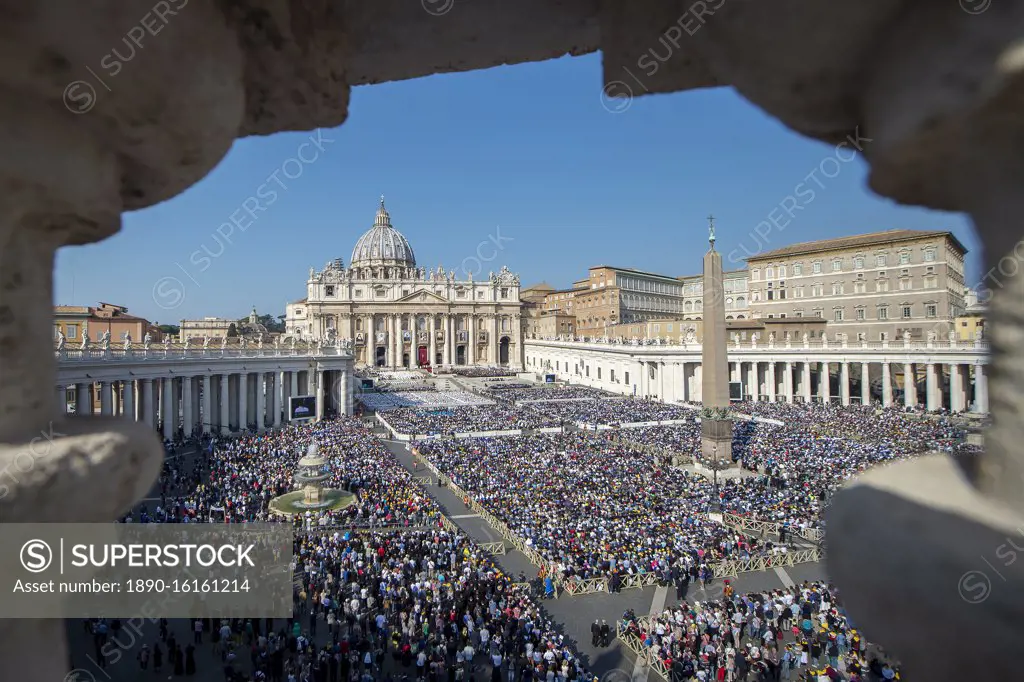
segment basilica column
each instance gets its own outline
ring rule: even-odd
[[[351,393],[349,384],[350,378],[349,374],[347,370],[341,370],[339,373],[339,401],[338,410],[340,414],[348,415],[352,415],[352,406],[350,402],[350,397]]]
[[[451,367],[454,363],[454,315],[449,312],[443,315],[443,322],[445,327],[444,348],[444,364]]]
[[[883,407],[888,408],[893,406],[892,380],[890,363],[887,361],[882,361],[882,381],[883,403]]]
[[[403,343],[402,334],[402,318],[401,314],[394,314],[394,323],[395,333],[393,341],[394,346],[393,357],[393,362],[392,366],[396,369],[400,369],[403,367],[402,356]]]
[[[432,368],[437,364],[436,355],[436,314],[432,312],[429,316],[428,323],[429,334],[428,345],[428,351],[429,355],[428,359],[428,363]]]
[[[376,343],[375,336],[374,319],[372,315],[366,315],[363,320],[364,347],[363,348],[365,364],[371,368],[374,364],[375,345]]]
[[[510,349],[509,365],[521,371],[524,367],[523,363],[525,358],[523,344],[521,313],[515,313],[510,317],[512,329],[511,331],[515,354],[513,358],[512,353],[511,347]]]
[[[499,365],[498,350],[499,320],[500,314],[495,310],[492,321],[492,327],[493,331],[491,335],[490,344],[491,364],[495,366]]]
[[[194,427],[194,412],[193,387],[194,379],[190,376],[182,377],[182,395],[183,429],[186,437],[192,436]]]
[[[299,394],[299,371],[290,371],[290,397],[297,397]]]
[[[410,335],[411,339],[410,348],[410,361],[409,366],[412,371],[418,368],[419,328],[419,315],[415,313],[410,315]]]
[[[467,363],[470,365],[476,365],[476,314],[472,312],[467,316],[468,328],[467,359]]]
[[[245,431],[249,425],[248,415],[249,373],[244,371],[239,374],[238,395],[238,401],[239,407],[238,411],[239,427],[239,431]]]
[[[255,374],[256,406],[256,423],[258,432],[263,432],[266,427],[266,395],[265,386],[266,373],[261,371]]]
[[[772,359],[767,365],[766,377],[768,400],[773,403],[776,402],[777,396],[776,362]]]
[[[749,365],[747,373],[747,381],[752,391],[751,396],[754,402],[760,400],[761,390],[760,392],[759,369],[757,361],[751,361]]]
[[[866,362],[861,362],[861,401],[862,405],[869,405],[871,401],[870,382],[870,365]]]
[[[324,384],[325,374],[323,370],[318,370],[315,372],[316,382],[316,421],[320,421],[324,418],[325,410],[325,397]]]

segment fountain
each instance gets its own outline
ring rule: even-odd
[[[292,516],[309,511],[329,511],[344,508],[355,502],[355,495],[345,491],[323,487],[323,482],[330,477],[325,468],[327,460],[319,454],[318,446],[314,440],[310,445],[305,456],[299,460],[297,470],[293,477],[296,483],[302,485],[301,489],[284,494],[271,500],[268,506],[272,512],[286,516]]]

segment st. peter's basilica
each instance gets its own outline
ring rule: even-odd
[[[448,367],[471,365],[522,368],[520,278],[504,267],[484,280],[474,280],[471,272],[462,280],[440,266],[431,270],[417,266],[414,251],[404,236],[393,227],[382,198],[372,227],[357,240],[347,269],[340,258],[327,263],[321,271],[310,268],[306,298],[286,305],[286,336],[329,343],[352,340],[357,364],[390,368]]]

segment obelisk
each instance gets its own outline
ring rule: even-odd
[[[702,366],[702,454],[704,461],[711,463],[716,469],[725,468],[732,464],[732,421],[726,415],[729,399],[727,347],[722,260],[715,248],[714,217],[709,215],[709,249],[703,259],[703,313]]]

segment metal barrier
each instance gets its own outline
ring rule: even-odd
[[[654,656],[650,647],[645,646],[637,636],[629,631],[628,627],[624,627],[622,620],[616,622],[616,637],[629,649],[633,652],[642,663],[648,667],[666,682],[670,681],[670,671],[658,657]],[[651,631],[649,619],[645,618],[638,618],[637,622],[646,621],[646,625],[640,624],[641,628],[649,632]]]
[[[739,573],[765,571],[772,568],[792,566],[803,563],[817,562],[821,560],[823,554],[819,548],[811,548],[738,560],[725,560],[712,564],[713,574],[716,578],[737,576]]]
[[[748,533],[752,532],[762,535],[769,533],[778,535],[780,530],[785,527],[787,533],[792,537],[796,537],[815,544],[820,544],[824,535],[822,529],[812,528],[786,527],[784,524],[747,518],[733,513],[723,513],[722,525]]]
[[[507,548],[504,542],[486,542],[477,544],[486,551],[494,555],[505,555],[507,552]]]

